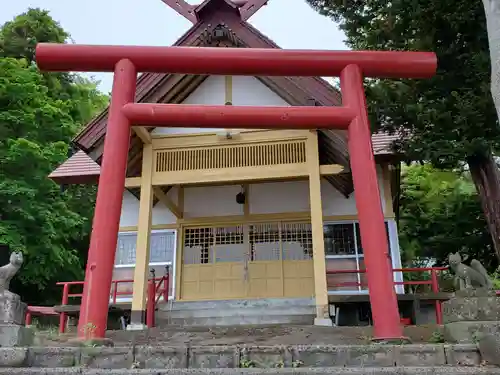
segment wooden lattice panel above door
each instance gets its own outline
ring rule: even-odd
[[[205,146],[179,149],[159,150],[156,151],[156,157],[155,172],[167,172],[201,170],[214,169],[280,165],[287,164],[301,164],[306,162],[306,142],[301,140],[292,141],[274,142],[251,144],[245,144],[222,146]]]

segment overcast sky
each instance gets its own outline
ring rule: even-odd
[[[2,0],[0,18],[0,24],[10,20],[30,7],[37,7],[49,10],[51,14],[71,36],[76,43],[87,44],[148,45],[172,45],[192,24],[159,0],[87,0],[83,1],[67,0]],[[345,49],[343,34],[331,20],[319,15],[308,6],[304,0],[269,0],[269,5],[264,7],[249,20],[252,24],[283,48],[304,49],[327,49],[334,50]],[[102,91],[109,91],[111,87],[112,74],[93,74],[95,78],[101,81]],[[191,0],[190,3],[198,3],[202,1]]]

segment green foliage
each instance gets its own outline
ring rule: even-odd
[[[487,269],[493,271],[497,265],[497,260],[492,249],[492,245],[475,188],[467,174],[440,170],[428,165],[415,164],[403,168],[401,189],[400,240],[405,264],[417,266],[429,266],[428,259],[432,259],[438,264],[447,264],[447,257],[450,252],[458,251],[462,253],[481,260]]]
[[[356,0],[307,0],[313,7],[338,22],[346,34],[348,45],[355,49],[380,50],[418,50],[436,52],[438,59],[438,71],[434,78],[422,80],[372,80],[367,90],[371,117],[374,124],[388,130],[402,130],[407,136],[402,146],[410,159],[430,161],[436,166],[446,168],[459,166],[471,155],[487,153],[498,148],[500,137],[500,129],[490,92],[490,70],[489,51],[483,3],[479,0],[452,0],[434,1],[396,0],[392,1],[376,0],[367,2]]]
[[[27,59],[29,63],[34,62],[35,50],[37,43],[49,42],[54,43],[63,43],[69,38],[69,34],[56,22],[51,17],[48,11],[42,10],[38,9],[30,9],[26,12],[18,16],[13,20],[4,24],[0,32],[0,57],[12,57],[22,59]]]
[[[494,246],[484,239],[484,231],[478,225],[485,225],[478,212],[468,224],[469,217],[462,212],[477,209],[477,198],[472,196],[451,206],[432,208],[432,219],[450,221],[446,224],[428,221],[427,228],[455,225],[446,215],[457,219],[456,226],[440,234],[430,230],[431,240],[426,237],[414,237],[427,232],[420,228],[415,228],[407,237],[407,241],[425,242],[415,246],[425,248],[427,253],[434,251],[434,246],[429,246],[429,242],[452,245],[455,238],[464,238],[464,246],[468,249],[481,247],[486,251],[496,252],[500,258],[500,191],[498,188],[499,172],[491,156],[499,149],[500,128],[490,92],[490,56],[483,2],[479,0],[445,0],[441,1],[419,0],[374,0],[370,1],[352,0],[305,0],[315,9],[339,23],[347,37],[347,44],[354,49],[377,50],[431,51],[436,53],[438,60],[437,74],[432,79],[416,80],[392,80],[374,79],[367,81],[366,90],[369,113],[372,125],[376,129],[400,133],[403,139],[395,146],[405,153],[407,160],[429,162],[436,167],[446,169],[468,169],[479,194],[483,213],[486,218]],[[446,199],[451,199],[465,188],[470,189],[472,185],[460,182],[459,186],[448,186]],[[460,214],[453,214],[451,209],[457,209]],[[470,237],[459,234],[473,232]],[[486,254],[482,261],[492,258]],[[415,210],[420,208],[414,203]]]
[[[82,279],[85,264],[95,196],[95,186],[71,187],[63,192],[60,187],[47,177],[56,167],[66,160],[72,138],[93,115],[107,104],[107,97],[99,92],[95,83],[76,75],[40,73],[33,61],[36,42],[50,42],[63,43],[69,35],[51,18],[47,11],[31,9],[0,27],[0,208],[0,243],[8,244],[12,250],[22,251],[25,255],[25,265],[13,284],[13,289],[22,295],[27,302],[49,304],[60,299],[60,291],[54,294],[56,281]]]
[[[430,338],[429,342],[432,343],[438,344],[439,343],[444,343],[445,341],[443,332],[441,330],[437,330],[433,332]]]

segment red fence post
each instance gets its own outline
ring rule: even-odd
[[[155,316],[156,294],[156,288],[154,279],[148,281],[147,299],[146,320],[146,324],[149,328],[153,328],[155,323],[154,321]]]
[[[439,293],[439,284],[437,275],[437,271],[433,268],[431,271],[431,280],[432,284],[431,285],[433,293]],[[442,316],[441,301],[437,299],[436,299],[435,303],[436,317],[436,323],[441,326],[443,319],[442,321]]]
[[[368,286],[374,326],[374,340],[401,339],[403,335],[389,254],[389,248],[383,214],[371,139],[371,134],[366,105],[363,83],[363,74],[358,65],[347,65],[341,73],[342,104],[357,111],[357,115],[350,125],[348,131],[348,145],[358,213],[361,238],[367,271]]]
[[[113,304],[116,304],[118,290],[119,280],[115,280],[117,281],[112,281],[112,287],[113,291],[112,298]]]
[[[103,152],[103,158],[96,202],[85,280],[78,330],[79,336],[83,338],[104,338],[106,330],[113,270],[122,204],[122,198],[125,187],[125,182],[131,130],[129,122],[122,112],[122,107],[126,104],[134,101],[137,75],[135,67],[130,60],[123,59],[116,62],[112,93]]]
[[[167,302],[168,300],[169,295],[170,279],[170,268],[167,264],[166,268],[165,272],[166,272],[164,279],[164,292],[163,294],[164,302]]]
[[[28,306],[27,312],[26,310],[25,321],[25,326],[31,326],[32,322],[32,314]]]
[[[59,333],[64,335],[65,331],[67,322],[67,316],[65,312],[61,312],[59,316]],[[63,287],[63,294],[62,301],[61,305],[64,306],[68,304],[69,300],[69,289],[70,285],[71,284],[65,283]]]

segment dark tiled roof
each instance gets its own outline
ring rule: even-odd
[[[49,175],[49,178],[53,179],[56,182],[62,184],[89,183],[97,182],[100,172],[100,166],[83,151],[78,151]]]

